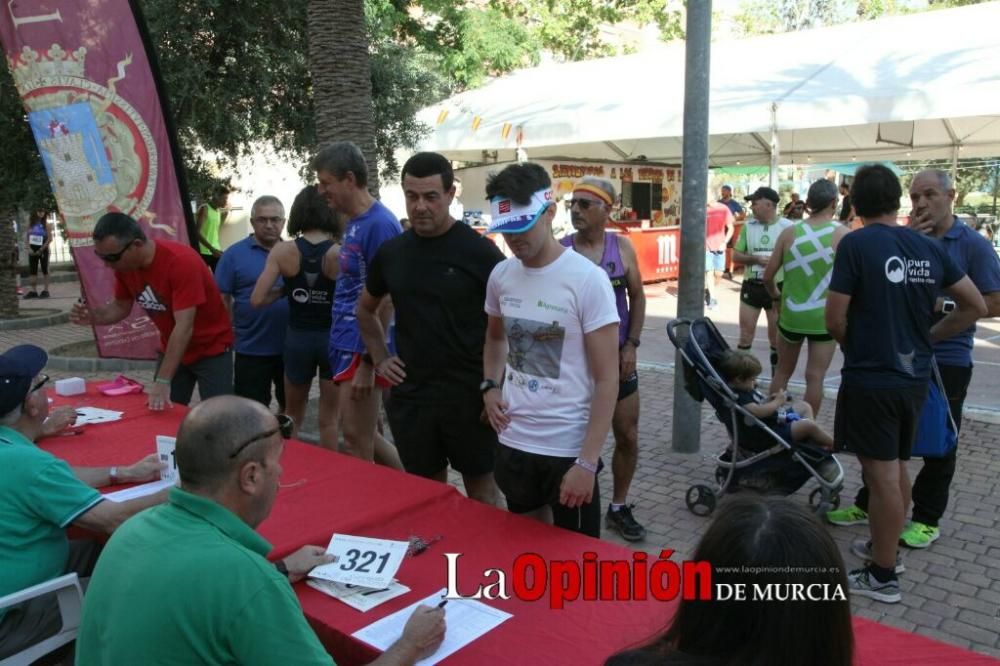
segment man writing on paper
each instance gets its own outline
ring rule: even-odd
[[[136,301],[161,333],[161,355],[152,386],[147,389],[150,410],[163,410],[174,402],[186,405],[190,401],[196,382],[201,400],[214,396],[233,392],[233,363],[231,347],[234,337],[229,318],[212,274],[190,246],[170,241],[148,239],[136,220],[122,213],[107,213],[97,223],[93,232],[95,255],[115,271],[116,282],[114,300],[94,307],[79,302],[71,309],[70,320],[79,325],[108,325],[126,319]]]
[[[269,515],[278,490],[284,444],[278,421],[262,404],[233,395],[204,400],[187,414],[177,434],[176,456],[182,487],[171,489],[168,503],[129,522],[108,543],[96,569],[85,600],[77,648],[78,664],[177,663],[224,664],[329,664],[333,663],[306,621],[289,582],[302,579],[309,570],[330,560],[321,547],[307,546],[273,566],[264,557],[272,547],[253,529]],[[444,610],[419,607],[410,618],[400,639],[375,662],[381,666],[411,664],[435,651],[445,636]]]
[[[48,360],[45,351],[32,345],[20,345],[0,355],[0,487],[4,488],[0,496],[0,597],[73,571],[85,578],[92,570],[99,551],[97,543],[82,540],[68,541],[65,530],[70,524],[97,532],[110,533],[131,515],[166,499],[165,492],[122,503],[107,501],[92,487],[126,481],[148,480],[159,473],[159,464],[147,458],[127,468],[81,468],[74,470],[67,464],[35,446],[32,441],[47,433],[48,399],[44,387],[49,378],[41,372]],[[46,595],[0,611],[0,660],[57,633],[63,624],[56,596]]]

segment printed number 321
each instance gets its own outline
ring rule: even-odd
[[[353,570],[360,573],[372,573],[369,567],[377,561],[381,561],[377,569],[374,573],[381,574],[389,559],[390,554],[386,553],[382,555],[378,555],[375,551],[366,551],[362,552],[357,549],[349,549],[346,554],[347,561],[340,565],[341,570],[348,571]]]

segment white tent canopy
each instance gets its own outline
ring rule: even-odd
[[[709,143],[710,166],[744,163],[767,164],[771,159],[772,127],[776,132],[782,164],[879,159],[920,159],[994,156],[1000,149],[1000,2],[785,34],[712,44]],[[419,118],[433,129],[418,148],[440,152],[453,159],[472,162],[513,160],[519,129],[528,157],[679,162],[682,155],[684,45],[675,44],[639,54],[575,63],[549,65],[516,72],[422,110]]]

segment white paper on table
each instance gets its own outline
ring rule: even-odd
[[[326,551],[337,558],[335,562],[314,568],[308,575],[313,578],[377,589],[388,587],[401,565],[409,546],[408,541],[397,541],[338,534],[334,534]]]
[[[176,484],[173,478],[168,480],[160,480],[138,485],[118,491],[103,494],[104,499],[116,502],[123,502],[142,497],[154,494],[165,488],[173,487]]]
[[[472,599],[451,599],[445,606],[447,629],[444,640],[437,650],[426,658],[415,663],[419,666],[430,666],[439,662],[495,628],[513,616]],[[445,588],[438,592],[412,605],[367,626],[354,633],[354,637],[379,649],[385,651],[402,636],[404,626],[418,605],[437,606],[446,592]]]
[[[158,461],[166,466],[160,470],[160,479],[166,481],[174,481],[178,475],[175,453],[176,445],[176,438],[162,435],[157,435],[155,439],[157,452]]]
[[[76,426],[116,421],[121,419],[123,412],[91,407],[80,407],[76,409],[76,419],[73,425]]]
[[[389,600],[409,592],[409,588],[393,580],[387,588],[370,588],[355,586],[318,579],[309,578],[306,582],[311,587],[343,602],[359,611],[366,612]]]

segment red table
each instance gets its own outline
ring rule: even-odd
[[[274,547],[271,557],[278,558],[308,543],[325,546],[334,532],[395,539],[444,537],[419,556],[407,558],[396,577],[412,591],[363,614],[301,583],[294,586],[308,620],[327,649],[341,665],[367,663],[379,653],[350,636],[353,632],[446,586],[447,577],[446,553],[462,553],[458,567],[458,590],[469,595],[484,583],[483,570],[493,568],[505,571],[510,585],[511,564],[516,556],[530,552],[541,553],[548,562],[563,559],[579,561],[586,550],[596,552],[601,559],[632,559],[632,550],[544,525],[466,499],[450,486],[403,474],[298,442],[289,442],[282,458],[282,486],[270,516],[258,529]],[[551,610],[546,597],[536,602],[497,599],[484,602],[514,615],[511,619],[447,659],[446,664],[600,664],[611,653],[646,642],[666,625],[675,604],[655,601],[571,601],[561,610]],[[44,439],[40,446],[76,465],[103,465],[129,463],[154,450],[156,434],[174,435],[185,409],[156,413],[146,410],[144,396],[102,397],[90,386],[87,395],[57,399],[57,404],[89,405],[125,411],[122,421],[85,427],[84,435]],[[856,617],[857,664],[993,664],[995,660],[950,645],[907,633]]]

